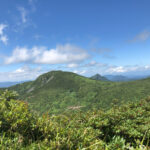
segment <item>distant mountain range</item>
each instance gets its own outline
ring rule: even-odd
[[[121,82],[131,81],[143,79],[148,77],[146,76],[130,76],[126,77],[128,76],[118,75],[106,75],[102,76],[99,74],[95,74],[94,76],[90,77],[91,79],[105,81]]]
[[[106,77],[102,76],[99,74],[95,74],[94,76],[90,77],[91,79],[104,81],[109,81]]]
[[[26,81],[22,81],[18,82],[0,82],[0,88],[4,88],[12,86],[18,84],[25,82]]]
[[[112,81],[119,82],[124,81],[128,81],[132,80],[127,77],[122,75],[105,75],[104,77],[109,80]]]

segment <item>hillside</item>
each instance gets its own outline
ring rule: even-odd
[[[118,104],[123,103],[129,101],[134,101],[139,100],[150,95],[150,78],[145,79],[136,81],[126,82],[110,82],[94,80],[69,72],[57,71],[53,71],[42,75],[35,80],[35,81],[23,83],[9,88],[9,90],[14,90],[18,92],[20,96],[19,98],[26,101],[31,105],[33,109],[41,113],[46,112],[53,113],[57,113],[64,112],[72,110],[81,109],[85,111],[94,108],[110,108],[114,99],[118,99]]]
[[[93,76],[89,78],[91,79],[104,81],[110,81],[108,79],[103,76],[99,75],[100,74],[96,74]]]

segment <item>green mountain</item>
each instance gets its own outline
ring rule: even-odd
[[[95,74],[94,76],[90,77],[91,79],[104,81],[109,81],[106,77],[102,76],[99,74]]]
[[[23,83],[10,87],[9,90],[14,90],[18,92],[20,96],[19,98],[28,102],[33,109],[41,113],[45,112],[52,113],[59,113],[68,111],[73,110],[78,110],[80,109],[84,111],[94,108],[98,109],[101,108],[110,108],[113,102],[117,102],[113,99],[118,99],[117,103],[119,104],[129,101],[134,101],[139,100],[146,97],[150,94],[150,78],[145,79],[136,81],[124,82],[116,82],[93,80],[76,74],[71,72],[56,71],[52,71],[47,73],[40,76],[34,81]]]

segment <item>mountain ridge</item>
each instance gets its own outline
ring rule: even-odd
[[[53,114],[58,113],[64,112],[68,110],[68,108],[75,108],[79,107],[84,111],[95,108],[106,108],[104,109],[110,108],[112,103],[114,99],[118,99],[118,104],[125,103],[131,100],[136,101],[141,99],[150,95],[150,78],[145,79],[136,81],[124,82],[118,82],[95,80],[70,72],[58,71],[51,71],[40,76],[34,81],[30,81],[10,87],[9,90],[14,90],[18,92],[20,96],[19,98],[27,102],[31,105],[33,109],[41,113],[48,112]]]

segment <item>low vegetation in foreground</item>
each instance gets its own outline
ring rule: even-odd
[[[15,92],[6,91],[0,94],[0,132],[1,136],[0,143],[0,150],[19,150],[23,149],[32,150],[84,150],[146,150],[150,149],[150,108],[150,98],[145,99],[135,103],[130,103],[119,106],[115,105],[115,102],[111,109],[105,112],[101,110],[95,110],[87,112],[75,111],[71,113],[56,115],[52,115],[44,114],[41,116],[39,116],[29,109],[27,103],[19,100],[17,100],[17,96]]]

